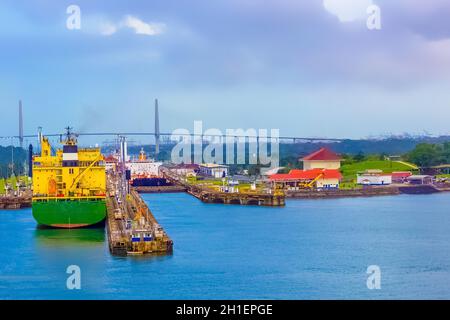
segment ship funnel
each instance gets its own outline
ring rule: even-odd
[[[127,160],[128,156],[127,151],[127,141],[125,136],[121,136],[119,137],[120,145],[120,154],[121,162],[124,164]]]

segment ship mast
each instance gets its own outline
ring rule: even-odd
[[[65,144],[68,145],[75,145],[77,144],[76,133],[75,135],[72,131],[73,128],[72,128],[68,126],[64,129],[66,129],[66,137]]]

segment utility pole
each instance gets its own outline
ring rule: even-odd
[[[19,136],[20,148],[23,148],[23,139],[24,141],[23,132],[23,117],[22,102],[23,101],[19,100]]]
[[[31,178],[32,178],[32,173],[33,155],[33,148],[32,144],[29,144],[28,159],[28,177]]]
[[[11,176],[15,175],[14,174],[14,147],[13,142],[14,144],[13,138],[11,138]]]
[[[158,158],[159,152],[160,136],[159,119],[158,100],[159,99],[155,99],[155,160],[159,159]]]

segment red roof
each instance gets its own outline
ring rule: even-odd
[[[105,162],[118,162],[118,158],[117,160],[113,155],[108,155],[108,156],[104,158]]]
[[[406,178],[412,175],[412,173],[410,172],[392,172],[392,177],[395,178]]]
[[[303,161],[307,160],[341,160],[341,157],[334,152],[327,148],[321,148],[321,149],[306,156],[302,159]]]
[[[274,175],[270,175],[269,178],[271,180],[281,181],[292,180],[297,180],[294,178],[289,174],[272,174]]]
[[[342,179],[342,176],[339,170],[333,169],[322,169],[300,170],[295,169],[286,174],[276,174],[269,176],[270,180],[282,181],[293,180],[291,181],[300,180],[313,180],[321,174],[323,174],[322,178],[327,179]]]

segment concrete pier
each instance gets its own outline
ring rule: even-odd
[[[181,186],[173,185],[175,186],[141,186],[133,187],[133,189],[137,191],[139,193],[170,193],[185,192],[187,191],[185,187]]]
[[[118,176],[108,175],[107,184],[108,191],[107,202],[107,227],[109,246],[110,250],[113,255],[119,255],[123,256],[130,255],[155,254],[170,254],[173,250],[173,242],[157,221],[146,204],[135,190],[131,190],[124,198],[119,194],[117,186],[119,182]]]
[[[185,189],[190,194],[194,196],[203,202],[208,203],[218,203],[229,204],[246,205],[269,206],[285,206],[285,194],[279,191],[275,191],[272,193],[265,193],[256,191],[242,192],[219,192],[207,187],[191,184],[185,181],[183,177],[180,176],[165,167],[161,171],[164,177],[172,183]]]
[[[243,193],[235,192],[237,193],[218,192],[204,188],[193,186],[190,187],[187,192],[192,195],[196,197],[202,201],[206,203],[216,203],[231,204],[246,205],[269,206],[285,206],[285,198],[284,194],[280,194],[252,193]]]
[[[0,195],[0,209],[19,209],[24,208],[31,207],[32,201],[31,191],[27,191],[18,196],[12,195]]]

